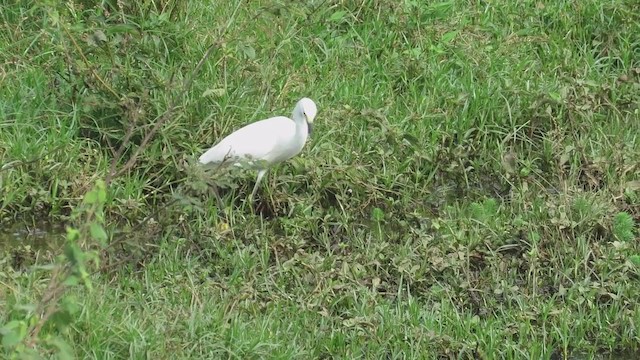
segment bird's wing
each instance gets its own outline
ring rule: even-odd
[[[287,117],[279,116],[255,122],[244,127],[234,132],[226,137],[202,155],[198,160],[204,164],[213,163],[218,164],[224,162],[234,163],[245,160],[253,160],[270,162],[277,157],[278,146],[282,140],[292,137],[295,133],[295,123]]]

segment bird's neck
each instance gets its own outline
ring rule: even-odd
[[[306,139],[308,135],[308,124],[305,119],[301,121],[296,121],[296,137],[298,138],[302,138]]]
[[[296,134],[298,138],[302,138],[306,139],[308,135],[308,124],[304,116],[297,115],[295,111],[292,115],[292,118],[296,126]]]

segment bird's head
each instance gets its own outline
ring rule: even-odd
[[[311,135],[313,122],[316,116],[317,112],[317,108],[315,104],[311,99],[307,98],[302,98],[297,104],[296,108],[294,112],[294,117],[298,116],[304,119],[307,123],[309,131]]]

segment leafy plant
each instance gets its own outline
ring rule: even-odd
[[[31,304],[17,304],[11,312],[16,316],[0,327],[1,340],[5,353],[12,357],[35,356],[47,349],[55,351],[59,358],[70,359],[74,357],[71,347],[62,335],[67,327],[73,324],[79,312],[78,298],[74,292],[84,288],[90,292],[93,288],[90,273],[94,269],[99,265],[100,250],[107,244],[107,234],[104,228],[104,206],[107,200],[107,194],[104,182],[98,181],[94,188],[85,195],[81,206],[74,211],[73,218],[80,225],[76,227],[68,226],[63,255],[58,257],[48,265],[38,266],[51,272],[49,283],[38,302]]]
[[[614,216],[613,223],[613,228],[612,230],[615,237],[622,241],[631,241],[635,239],[634,231],[635,227],[635,223],[633,217],[629,214],[625,212],[619,212]]]

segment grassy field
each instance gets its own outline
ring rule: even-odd
[[[487,358],[575,359],[638,353],[640,338],[640,248],[637,223],[640,217],[640,5],[636,0],[530,1],[313,1],[149,1],[144,5],[117,1],[24,1],[5,2],[0,8],[0,214],[3,228],[52,226],[48,231],[51,244],[65,244],[65,252],[20,241],[0,245],[0,334],[5,358],[31,355],[105,359],[182,358]],[[255,181],[255,172],[206,174],[194,162],[206,148],[241,125],[276,114],[289,115],[296,101],[304,95],[315,100],[319,110],[313,133],[302,154],[268,173],[253,207],[245,201]],[[227,209],[219,209],[211,186],[217,184]]]

